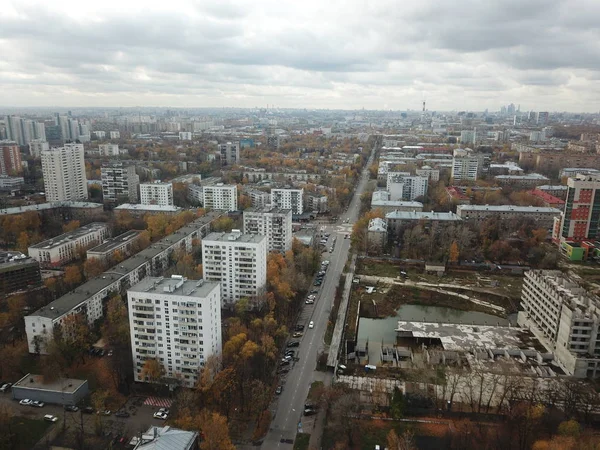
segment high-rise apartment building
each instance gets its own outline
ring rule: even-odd
[[[257,207],[261,208],[271,204],[271,197],[270,193],[253,188],[249,187],[246,184],[243,188],[243,193],[249,197],[251,201],[253,207]]]
[[[521,302],[523,309],[518,315],[518,324],[530,330],[548,350],[554,353],[555,359],[567,375],[579,378],[595,378],[600,376],[600,342],[598,338],[600,331],[600,299],[588,292],[573,279],[559,271],[541,270],[533,270],[525,273]]]
[[[30,155],[35,158],[40,158],[41,154],[42,151],[49,150],[49,143],[44,140],[40,139],[34,139],[36,140],[32,140],[29,144]]]
[[[404,172],[388,172],[387,179],[386,188],[389,193],[389,201],[412,201],[419,197],[423,197],[427,195],[429,179],[423,176],[414,176]]]
[[[237,185],[226,185],[222,183],[218,183],[213,185],[206,185],[202,187],[203,207],[207,209],[211,209],[229,211],[236,211],[238,206],[237,201]]]
[[[252,301],[256,301],[266,292],[267,238],[261,235],[254,235],[242,234],[240,230],[233,230],[229,233],[211,233],[202,240],[202,258],[204,279],[208,281],[221,282],[222,307],[230,306],[242,298],[248,298]]]
[[[146,205],[157,205],[166,206],[173,205],[173,189],[171,183],[163,182],[152,182],[150,183],[144,183],[140,184],[140,203]]]
[[[577,176],[568,178],[567,185],[568,189],[563,214],[560,220],[560,228],[555,231],[554,240],[560,242],[580,242],[584,240],[595,240],[600,238],[600,176],[591,174],[589,175],[578,174]]]
[[[88,195],[87,190],[87,183],[84,160],[84,149],[83,144],[67,143],[64,147],[52,148],[41,152],[41,159],[46,198],[48,202],[63,201],[78,201],[87,199]]]
[[[243,226],[244,234],[253,234],[262,235],[267,237],[267,248],[269,252],[274,251],[284,253],[292,249],[292,213],[291,209],[262,208],[250,208],[243,211]]]
[[[303,212],[303,199],[304,189],[271,189],[271,205],[276,208],[281,209],[291,209],[293,215],[301,215]]]
[[[113,144],[107,143],[109,144],[100,144],[98,147],[100,156],[119,156],[120,152],[118,144]]]
[[[476,181],[481,173],[483,166],[483,159],[481,155],[475,153],[470,149],[458,149],[454,150],[452,164],[452,179],[455,181]]]
[[[221,156],[221,165],[233,165],[238,163],[240,159],[240,147],[239,142],[228,142],[223,144],[219,144],[219,152]]]
[[[201,369],[210,356],[221,354],[222,348],[221,323],[221,296],[219,283],[189,280],[179,275],[174,275],[170,278],[147,277],[127,291],[131,343],[135,380],[141,382],[151,381],[143,376],[143,369],[146,360],[156,360],[161,364],[165,378],[178,379],[183,386],[190,388],[195,387]]]
[[[38,139],[46,140],[44,124],[19,117],[8,115],[3,118],[4,120],[6,129],[7,139],[14,141],[20,146],[27,146],[31,140]]]
[[[16,142],[5,140],[0,142],[0,175],[14,175],[22,172],[22,161],[19,147]]]
[[[102,188],[104,201],[109,201],[113,202],[120,201],[135,203],[138,201],[138,195],[139,177],[136,173],[134,165],[129,164],[125,164],[121,162],[111,162],[102,166],[101,171]]]

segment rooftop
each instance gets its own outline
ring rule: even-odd
[[[166,426],[163,427],[151,426],[141,437],[134,449],[135,450],[188,450],[193,448],[194,444],[198,437],[198,432],[186,431]]]
[[[103,208],[103,204],[88,202],[50,202],[39,204],[15,207],[10,208],[0,209],[0,215],[10,215],[19,214],[30,211],[37,211],[54,209],[59,208],[75,208],[86,209]]]
[[[8,270],[12,270],[15,266],[29,264],[38,264],[37,261],[20,252],[14,252],[0,251],[0,271]]]
[[[273,207],[265,206],[267,207],[254,207],[248,208],[244,210],[244,215],[247,213],[259,213],[266,214],[264,213],[277,214],[283,214],[287,215],[292,213],[292,209],[288,209]]]
[[[115,210],[139,211],[162,212],[177,212],[183,209],[174,205],[157,205],[139,204],[135,204],[125,203],[116,207]]]
[[[153,181],[151,182],[140,183],[140,187],[145,186],[172,186],[172,183],[170,182]]]
[[[122,234],[113,238],[106,240],[101,244],[95,247],[91,248],[86,252],[91,253],[105,253],[110,251],[121,246],[125,242],[133,240],[138,237],[141,231],[135,230],[130,230]]]
[[[133,256],[125,260],[96,277],[91,279],[82,285],[50,303],[31,314],[33,316],[39,316],[54,319],[58,318],[87,300],[92,296],[106,288],[129,273],[151,260],[176,242],[195,231],[196,231],[217,218],[224,214],[212,211],[168,236],[155,243]]]
[[[27,374],[13,385],[13,387],[26,388],[49,391],[64,393],[74,393],[83,385],[88,381],[86,380],[82,380],[66,378],[60,378],[51,382],[44,382],[44,379],[42,375],[31,374]]]
[[[565,204],[565,201],[548,193],[538,189],[533,189],[535,190],[530,191],[530,194],[541,199],[546,202],[552,204]]]
[[[386,232],[387,230],[387,224],[385,220],[380,218],[374,218],[369,221],[368,227],[368,231],[371,232]]]
[[[426,212],[404,211],[393,211],[386,214],[385,218],[395,220],[421,220],[444,221],[460,221],[462,220],[458,215],[451,212]]]
[[[182,296],[201,298],[205,298],[216,288],[220,289],[220,284],[217,282],[209,282],[202,280],[189,280],[179,275],[172,275],[172,278],[156,277],[147,277],[129,289],[128,292],[142,292],[160,294],[168,294]]]
[[[240,231],[232,230],[232,232],[228,233],[215,232],[211,233],[202,240],[203,243],[208,241],[227,242],[250,243],[259,243],[266,239],[266,236],[253,234],[244,234]]]
[[[495,176],[496,179],[503,180],[549,180],[549,178],[548,178],[543,175],[536,173],[530,173],[532,174],[520,175],[501,175]]]
[[[549,207],[527,206],[507,205],[457,205],[457,213],[464,211],[481,211],[504,212],[513,212],[532,213],[534,212],[552,214],[559,214],[562,212],[558,209]]]
[[[469,351],[475,348],[502,349],[543,349],[528,330],[516,327],[456,324],[431,322],[415,322],[399,321],[396,330],[398,337],[409,337],[435,339],[439,339],[445,350],[460,351]]]
[[[73,231],[62,234],[54,238],[46,240],[30,246],[30,248],[41,249],[51,249],[77,239],[90,233],[98,231],[103,229],[108,228],[108,224],[101,222],[94,222],[87,225],[85,225]]]
[[[541,185],[536,188],[539,190],[557,190],[566,191],[568,188],[568,186],[564,185]]]

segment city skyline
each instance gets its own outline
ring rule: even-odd
[[[600,5],[587,1],[517,2],[513,0],[490,3],[465,0],[442,6],[429,1],[367,4],[342,2],[287,4],[271,1],[255,3],[178,1],[146,5],[139,2],[90,4],[62,1],[58,4],[9,1],[0,12],[0,40],[11,50],[0,65],[1,107],[264,107],[369,110],[416,110],[425,98],[428,110],[495,110],[511,102],[523,104],[522,109],[581,112],[596,112],[600,94],[597,69],[599,29],[594,19]]]

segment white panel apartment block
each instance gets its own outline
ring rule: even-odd
[[[202,187],[203,207],[207,209],[216,210],[233,211],[237,210],[238,205],[237,200],[237,185],[227,185],[220,183],[213,185],[207,185]]]
[[[140,203],[146,205],[153,205],[168,206],[173,205],[173,192],[172,183],[151,182],[153,183],[144,183],[140,184]]]
[[[271,205],[276,208],[283,209],[291,209],[294,215],[301,215],[303,212],[303,199],[304,189],[271,189]]]
[[[41,152],[41,160],[46,199],[48,202],[65,201],[77,201],[84,200],[88,197],[84,158],[84,149],[83,144],[65,144],[64,147],[48,149]]]
[[[189,388],[195,387],[200,370],[211,355],[218,355],[222,352],[221,319],[221,299],[219,283],[188,280],[178,275],[174,275],[170,278],[146,278],[128,290],[127,294],[132,353],[135,380],[141,382],[149,382],[141,376],[145,360],[156,359],[164,369],[164,377],[179,379],[182,385]]]
[[[268,251],[272,251],[284,253],[292,248],[292,209],[260,208],[246,209],[243,213],[243,220],[244,234],[254,234],[266,236]]]
[[[242,298],[246,297],[252,300],[262,296],[266,289],[267,241],[266,236],[242,234],[239,230],[232,230],[232,233],[211,233],[202,240],[202,259],[204,278],[208,281],[220,282],[222,287],[222,303],[224,307],[230,306]]]

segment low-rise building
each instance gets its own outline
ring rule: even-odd
[[[536,187],[536,189],[544,192],[554,196],[563,200],[565,200],[567,195],[568,186],[564,185],[541,185]]]
[[[402,211],[393,211],[385,215],[385,219],[387,223],[388,233],[394,236],[399,236],[401,230],[404,226],[418,222],[426,223],[430,225],[434,223],[439,225],[456,223],[462,220],[458,215],[451,212],[424,212]]]
[[[12,190],[16,190],[20,188],[24,183],[24,177],[14,177],[10,176],[0,175],[0,189]]]
[[[312,195],[307,195],[306,200],[307,210],[312,212],[313,211],[320,213],[324,213],[328,211],[328,196],[324,195],[314,195],[310,194]]]
[[[198,440],[199,434],[195,431],[188,431],[182,430],[168,426],[161,427],[155,426],[151,426],[139,439],[133,440],[135,446],[133,450],[198,450]]]
[[[554,196],[544,191],[537,189],[535,189],[529,192],[529,194],[543,202],[544,206],[549,207],[560,209],[562,210],[564,208],[565,202],[563,199]]]
[[[388,236],[387,231],[388,226],[386,220],[379,218],[374,218],[369,221],[367,230],[368,250],[370,252],[378,253],[381,252],[387,243]]]
[[[546,184],[549,180],[548,178],[540,174],[534,173],[524,175],[499,175],[494,177],[497,183],[501,185],[508,185],[517,187],[521,187],[526,188]]]
[[[292,249],[292,213],[291,209],[280,209],[267,207],[269,208],[252,208],[244,210],[243,215],[243,226],[244,234],[253,234],[262,235],[267,237],[267,248],[269,252],[274,251],[284,253]]]
[[[100,245],[90,248],[86,253],[88,259],[98,259],[104,262],[109,261],[115,256],[116,252],[120,252],[124,256],[133,251],[134,245],[141,233],[141,231],[134,230],[130,230],[120,235],[106,240]]]
[[[28,399],[50,404],[65,405],[78,405],[90,392],[87,380],[83,380],[67,378],[61,378],[51,381],[46,379],[41,375],[33,374],[29,373],[14,384],[11,389],[12,399],[17,400]]]
[[[455,186],[450,186],[446,188],[446,192],[450,201],[454,203],[462,205],[466,205],[470,204],[470,198],[459,189]]]
[[[416,173],[417,176],[428,178],[429,182],[430,181],[436,182],[439,181],[439,177],[440,173],[439,169],[435,169],[428,165],[423,165],[420,169],[416,169],[415,173]]]
[[[554,218],[560,216],[561,211],[554,208],[530,206],[502,205],[457,205],[457,214],[462,220],[477,222],[483,222],[489,219],[500,220],[527,219],[531,219],[542,228],[552,229],[554,222]]]
[[[102,241],[110,235],[110,230],[107,223],[95,222],[90,224],[83,226],[73,231],[65,233],[54,238],[43,241],[29,247],[28,252],[29,256],[39,262],[42,267],[54,267],[63,265],[79,257],[80,252]]]
[[[32,287],[41,285],[41,278],[39,262],[19,252],[12,252],[0,251],[0,295],[5,295]]]
[[[135,204],[125,203],[118,206],[114,209],[116,213],[122,212],[126,212],[136,217],[140,217],[149,214],[160,214],[175,215],[183,211],[183,209],[179,207],[172,205],[163,205],[141,204]]]
[[[398,200],[394,201],[390,200],[390,194],[386,191],[374,191],[372,195],[371,205],[371,209],[381,209],[385,213],[396,211],[423,211],[423,205],[421,202],[413,201],[406,201]]]
[[[575,280],[559,271],[533,270],[525,273],[521,302],[523,309],[518,315],[519,325],[530,330],[548,350],[554,352],[557,362],[567,375],[579,378],[596,378],[600,376],[600,340],[596,340],[600,334],[600,299],[587,291]]]
[[[127,291],[131,344],[134,369],[134,379],[139,382],[159,382],[163,383],[167,380],[175,380],[185,387],[192,388],[197,384],[201,369],[209,357],[221,355],[222,349],[221,322],[221,296],[220,283],[188,280],[180,275],[174,275],[170,278],[158,277],[148,277],[138,283]],[[157,360],[164,371],[164,380],[149,380],[142,375],[146,360]]]
[[[98,148],[98,152],[100,156],[105,156],[110,157],[119,156],[120,152],[118,144],[113,144],[107,143],[105,144],[100,144]]]

